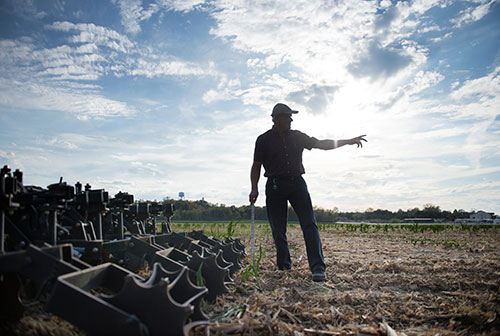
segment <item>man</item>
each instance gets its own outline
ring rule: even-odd
[[[251,205],[256,202],[258,195],[258,184],[263,164],[265,172],[264,176],[268,178],[266,184],[266,199],[267,215],[271,227],[277,253],[277,265],[280,270],[290,270],[292,266],[286,235],[288,210],[289,201],[298,217],[305,241],[309,265],[313,281],[326,281],[325,271],[326,267],[324,260],[319,232],[314,215],[310,196],[305,182],[301,175],[305,173],[302,161],[302,155],[304,148],[310,150],[314,148],[329,150],[348,145],[356,145],[362,148],[362,141],[366,142],[365,135],[346,140],[318,140],[299,131],[290,129],[292,120],[291,115],[299,112],[290,109],[287,105],[279,103],[273,108],[272,119],[274,124],[272,128],[258,137],[255,144],[254,161],[251,170],[251,190],[249,197]]]

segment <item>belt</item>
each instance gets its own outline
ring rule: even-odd
[[[292,181],[301,178],[301,175],[297,176],[272,176],[268,177],[269,179],[288,180]]]

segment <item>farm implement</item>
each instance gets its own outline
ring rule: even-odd
[[[233,282],[231,277],[241,266],[241,261],[245,256],[245,246],[237,239],[222,240],[207,236],[202,231],[172,232],[170,222],[175,210],[172,204],[156,202],[136,202],[131,194],[120,192],[111,198],[105,190],[96,190],[78,183],[73,187],[61,180],[45,188],[23,185],[23,174],[18,170],[12,173],[9,167],[5,166],[0,171],[0,294],[2,298],[0,305],[1,320],[15,321],[21,317],[27,302],[45,302],[44,310],[70,322],[91,335],[121,334],[126,335],[187,335],[194,326],[208,322],[208,317],[202,310],[202,300],[212,302],[228,291],[227,285]],[[157,224],[158,217],[167,219]]]

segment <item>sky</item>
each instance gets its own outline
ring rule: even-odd
[[[25,184],[45,187],[62,179],[69,184],[88,183],[95,189],[106,189],[112,196],[120,191],[131,193],[137,199],[148,200],[177,199],[182,191],[187,199],[236,206],[249,204],[250,174],[256,137],[272,127],[271,110],[280,101],[299,111],[291,127],[319,139],[346,139],[365,134],[368,141],[362,148],[346,146],[330,151],[304,150],[305,177],[314,206],[342,211],[363,211],[370,209],[405,210],[432,204],[444,210],[464,209],[500,213],[500,0],[331,1],[157,0],[153,1],[133,0],[0,0],[0,164],[23,171]],[[265,206],[264,177],[260,178],[257,206]]]

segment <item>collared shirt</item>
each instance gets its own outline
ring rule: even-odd
[[[256,140],[254,155],[254,161],[262,162],[265,169],[265,177],[296,177],[305,173],[302,161],[302,155],[304,148],[311,150],[318,140],[299,131],[295,130],[289,130],[283,137],[279,135],[278,131],[273,127],[273,128],[262,134]]]

